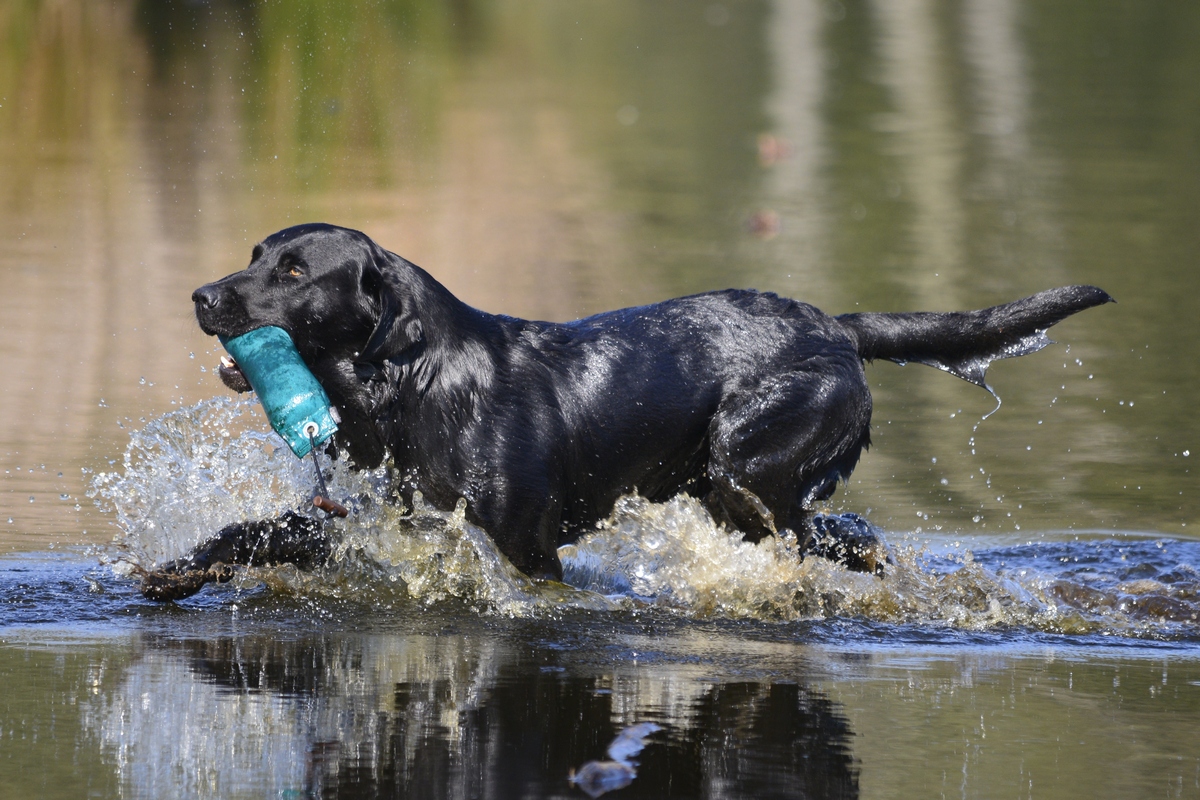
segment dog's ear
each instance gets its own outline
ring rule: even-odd
[[[356,359],[359,363],[377,363],[400,356],[424,341],[424,329],[417,313],[416,299],[391,260],[399,258],[379,248],[364,266],[359,289],[378,314],[377,322],[366,344]]]

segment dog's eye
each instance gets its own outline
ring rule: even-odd
[[[301,260],[293,254],[288,253],[283,255],[279,260],[277,268],[280,274],[296,278],[304,275],[304,265]]]

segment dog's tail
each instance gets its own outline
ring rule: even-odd
[[[836,319],[855,336],[859,355],[865,360],[884,359],[902,363],[911,361],[936,367],[987,389],[985,373],[992,360],[1031,354],[1052,343],[1044,331],[1067,317],[1085,309],[1114,301],[1105,291],[1093,286],[1070,286],[1045,291],[1017,301],[980,310],[963,312],[877,313],[857,313],[841,315]]]

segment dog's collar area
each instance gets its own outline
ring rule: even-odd
[[[385,380],[386,376],[383,370],[377,365],[373,363],[354,361],[353,366],[355,374],[359,381],[364,382],[380,382]]]
[[[380,316],[361,351],[354,355],[355,361],[371,362],[379,359],[386,341],[396,320],[396,302],[385,292],[381,302]]]

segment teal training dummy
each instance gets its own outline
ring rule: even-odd
[[[302,359],[288,333],[279,327],[262,327],[231,339],[222,339],[222,343],[257,394],[271,424],[298,457],[303,458],[313,446],[324,442],[338,429],[328,396]]]
[[[314,447],[329,439],[337,429],[337,421],[327,394],[302,359],[288,333],[280,327],[263,327],[230,339],[222,338],[222,344],[235,360],[238,369],[258,396],[271,425],[300,459],[312,452],[318,488],[311,500],[316,507],[334,516],[345,517],[349,512],[345,507],[329,497]]]

